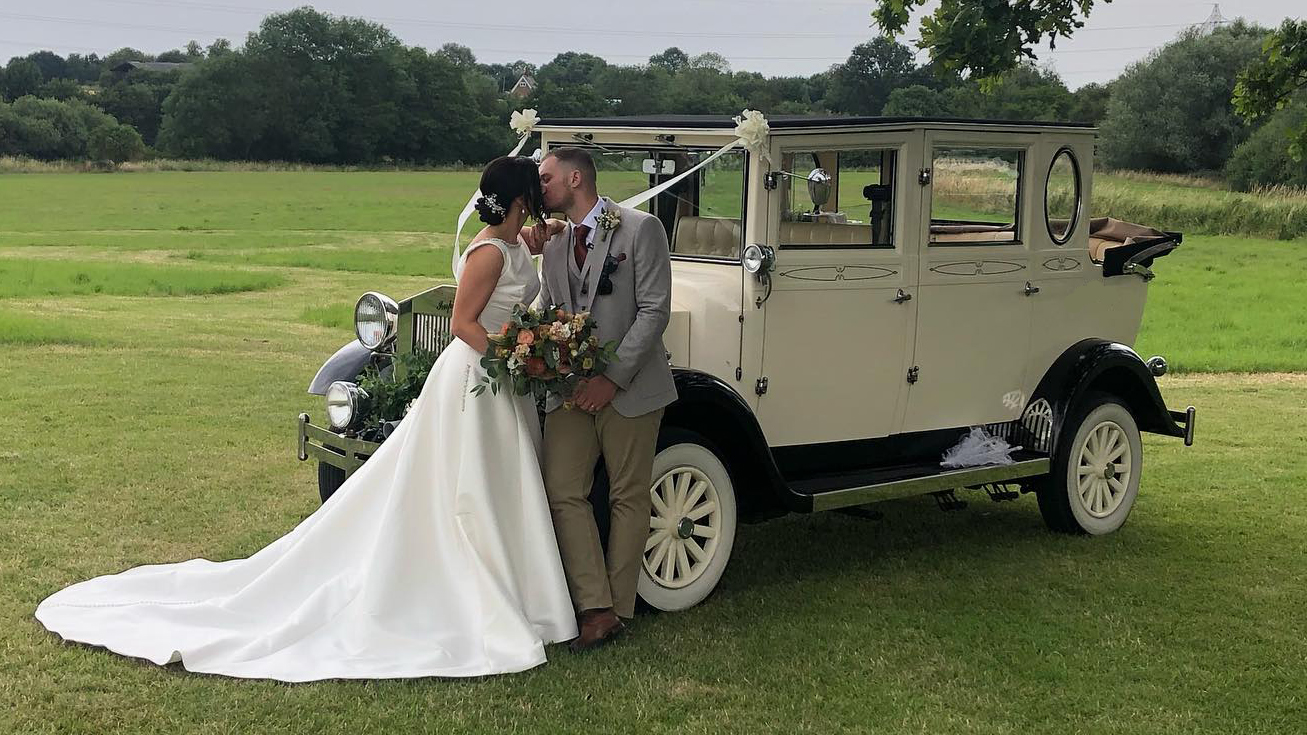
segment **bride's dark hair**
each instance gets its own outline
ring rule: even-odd
[[[478,198],[475,205],[482,221],[492,226],[504,223],[508,209],[517,197],[522,197],[529,215],[537,221],[543,221],[545,217],[543,210],[543,195],[537,165],[530,157],[500,157],[490,162],[483,171],[479,188],[482,196]]]

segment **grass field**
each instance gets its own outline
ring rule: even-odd
[[[682,614],[641,616],[626,644],[581,658],[551,649],[551,664],[521,675],[473,681],[328,682],[293,686],[191,675],[60,642],[31,618],[41,598],[74,581],[148,562],[246,556],[285,532],[317,507],[313,467],[294,460],[293,418],[299,411],[321,414],[320,400],[303,392],[322,359],[348,339],[351,300],[365,289],[408,294],[449,273],[448,229],[476,176],[472,174],[275,172],[0,176],[0,273],[38,264],[27,287],[0,281],[0,550],[0,732],[376,733],[463,732],[1291,733],[1303,730],[1301,666],[1307,655],[1307,511],[1298,499],[1307,477],[1303,407],[1307,400],[1307,297],[1299,284],[1307,243],[1189,234],[1182,249],[1158,262],[1139,350],[1166,354],[1176,372],[1161,381],[1169,403],[1200,406],[1198,445],[1145,436],[1146,468],[1137,508],[1123,531],[1099,540],[1047,534],[1032,497],[997,506],[974,495],[969,510],[941,515],[928,498],[893,502],[880,523],[836,515],[792,517],[744,528],[720,590],[703,605]],[[200,283],[259,283],[252,289],[213,294],[150,290],[149,281],[204,273]],[[78,272],[94,283],[133,287],[106,293],[71,288]]]

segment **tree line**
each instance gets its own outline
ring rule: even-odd
[[[1100,159],[1110,167],[1183,173],[1223,171],[1235,185],[1307,184],[1307,172],[1295,165],[1285,131],[1307,116],[1307,102],[1296,100],[1271,117],[1251,124],[1235,112],[1230,99],[1239,73],[1258,56],[1269,31],[1240,21],[1209,33],[1187,32],[1111,82],[1069,90],[1057,74],[1026,62],[979,82],[943,65],[918,64],[911,49],[883,35],[854,47],[847,60],[813,76],[770,77],[735,69],[718,53],[691,55],[672,47],[637,65],[615,65],[589,53],[565,52],[538,68],[525,62],[484,64],[465,46],[450,43],[435,51],[405,45],[381,24],[302,9],[267,16],[240,48],[222,39],[205,48],[196,43],[154,56],[126,47],[104,57],[43,51],[10,60],[0,73],[0,155],[121,160],[150,156],[372,165],[480,164],[512,145],[506,123],[511,110],[534,106],[545,118],[661,114],[735,114],[748,107],[770,114],[833,114],[1088,122],[1101,126]],[[506,94],[523,74],[531,74],[536,86],[526,99]],[[115,71],[124,61],[165,62],[181,66]]]

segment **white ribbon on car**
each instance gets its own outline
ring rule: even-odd
[[[763,113],[753,110],[744,110],[741,116],[735,117],[737,139],[721,148],[693,167],[650,189],[619,202],[617,206],[635,208],[662,193],[731,150],[742,145],[752,152],[756,153],[765,161],[770,162],[770,153],[767,147],[767,141],[770,131],[770,127]]]
[[[510,127],[519,134],[520,138],[517,144],[506,156],[511,157],[519,155],[524,148],[535,127],[541,120],[536,110],[529,108],[513,112],[510,121]],[[460,249],[461,233],[475,208],[476,202],[482,195],[478,188],[471,196],[458,217],[455,236],[453,244],[452,271],[456,273],[461,254]]]

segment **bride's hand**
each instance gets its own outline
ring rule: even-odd
[[[545,222],[549,238],[555,236],[563,231],[566,227],[566,222],[560,219],[548,218]]]
[[[551,235],[548,233],[546,225],[542,223],[538,223],[530,227],[523,227],[520,233],[522,241],[532,255],[541,255],[545,244]]]

